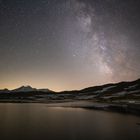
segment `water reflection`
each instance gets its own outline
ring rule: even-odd
[[[28,140],[32,139],[37,140],[43,139],[52,140],[87,140],[119,140],[117,139],[124,140],[132,140],[140,138],[140,126],[135,123],[140,122],[140,118],[136,116],[119,114],[118,113],[114,113],[101,111],[89,110],[77,108],[50,107],[44,104],[0,104],[0,136],[2,140],[7,140],[11,139],[16,140]]]

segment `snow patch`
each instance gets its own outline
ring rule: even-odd
[[[133,85],[126,88],[124,89],[127,90],[132,89],[138,86],[138,84],[134,85]]]

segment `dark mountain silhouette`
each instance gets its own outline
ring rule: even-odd
[[[13,90],[3,89],[5,90],[0,90],[0,100],[6,99],[10,99],[25,100],[23,99],[30,100],[41,100],[45,101],[52,100],[63,100],[67,99],[76,100],[98,100],[107,101],[126,100],[140,100],[140,79],[137,80],[129,82],[122,82],[110,84],[106,84],[101,86],[97,86],[86,88],[81,90],[69,91],[55,92],[48,89],[39,89],[33,88],[30,86],[23,86]]]
[[[105,98],[103,99],[107,98],[105,99],[113,98],[131,96],[131,95],[133,96],[137,96],[137,98],[140,94],[140,79],[137,79],[139,80],[128,82],[121,82],[113,84],[107,84],[102,86],[98,86],[86,88],[80,91],[81,93],[82,94],[91,95],[91,94],[96,96],[96,98]]]
[[[28,92],[37,91],[37,89],[35,88],[30,87],[32,86],[22,86],[18,88],[11,91],[12,92]]]

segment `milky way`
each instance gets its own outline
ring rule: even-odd
[[[99,1],[83,1],[85,0],[81,1],[86,5],[84,8],[85,11],[87,11],[85,16],[82,24],[87,28],[87,26],[88,26],[91,37],[88,37],[88,43],[90,43],[91,44],[87,44],[88,48],[88,52],[92,52],[91,53],[88,58],[97,56],[95,57],[98,57],[93,59],[97,61],[97,66],[99,70],[100,74],[105,74],[109,79],[109,77],[113,80],[131,78],[136,74],[137,76],[139,68],[139,64],[136,64],[136,66],[134,61],[137,61],[140,56],[138,52],[137,54],[136,52],[136,48],[139,53],[139,48],[134,44],[132,44],[132,39],[133,41],[129,27],[125,27],[125,25],[123,25],[123,22],[127,22],[127,24],[131,23],[132,22],[136,22],[137,21],[125,21],[123,14],[124,11],[129,16],[135,16],[130,14],[132,14],[133,13],[129,13],[128,9],[131,8],[131,5],[125,9],[121,13],[121,9],[119,9],[119,6],[123,9],[123,2],[122,4],[122,8],[121,6],[121,1],[117,7],[116,2],[117,1],[108,1],[108,0],[103,2]],[[109,10],[114,7],[114,10]],[[126,1],[124,4],[127,5]],[[92,64],[95,65],[95,63]],[[114,18],[113,16],[114,13]],[[132,26],[131,29],[132,31]],[[134,53],[136,54],[131,54]]]
[[[99,85],[104,83],[117,82],[127,80],[133,80],[140,77],[140,45],[140,4],[139,0],[103,0],[35,0],[24,0],[20,1],[16,0],[11,1],[9,0],[0,0],[0,80],[0,88],[14,88],[23,85],[30,85],[38,88],[45,87],[55,90],[63,90],[80,89],[89,86]]]

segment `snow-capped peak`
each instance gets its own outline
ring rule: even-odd
[[[22,86],[20,87],[11,91],[16,92],[30,92],[38,90],[35,88],[30,87],[32,86]]]

